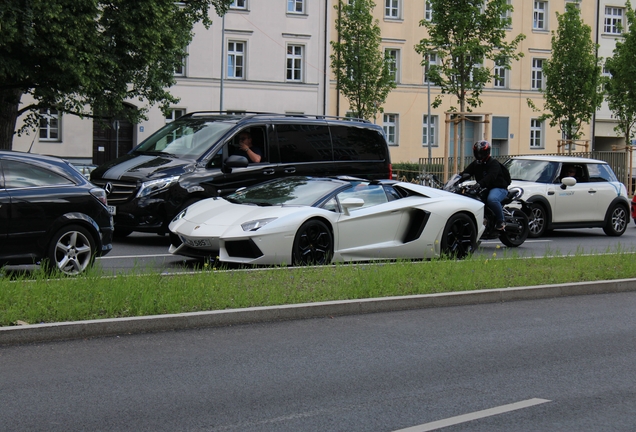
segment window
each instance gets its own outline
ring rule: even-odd
[[[176,109],[171,109],[168,115],[166,117],[164,122],[169,123],[184,115],[185,113],[185,109],[178,109],[174,108]]]
[[[437,116],[432,114],[430,118],[431,119],[430,128],[428,122],[428,113],[423,115],[423,129],[422,142],[423,146],[428,146],[429,138],[430,136],[431,146],[437,146],[436,132]]]
[[[389,63],[389,69],[391,78],[397,83],[399,80],[399,49],[385,49],[385,57]]]
[[[504,64],[504,60],[495,60],[494,72],[495,77],[494,82],[494,88],[507,88],[507,70]]]
[[[543,59],[538,59],[534,58],[532,62],[531,85],[531,90],[540,90],[544,88],[542,68],[543,64]]]
[[[512,19],[512,12],[511,10],[507,10],[501,14],[501,19],[507,23],[505,27],[505,28],[510,29],[512,28],[511,17]],[[506,3],[507,5],[511,5],[511,0],[507,0]]]
[[[290,13],[300,13],[300,14],[304,13],[304,0],[288,0],[287,3],[287,12]]]
[[[396,19],[400,18],[400,14],[399,5],[400,0],[385,0],[385,15],[384,13],[385,18],[391,18]]]
[[[287,45],[287,54],[286,59],[287,63],[286,70],[286,77],[287,81],[292,81],[301,82],[303,78],[303,46],[299,45]]]
[[[3,165],[5,181],[5,187],[11,189],[29,187],[43,187],[57,185],[74,185],[72,181],[56,173],[35,165],[9,160],[4,160]]]
[[[429,78],[429,72],[431,68],[432,67],[437,65],[437,57],[436,53],[430,53],[428,56],[428,61],[425,65],[424,74],[424,83],[427,83]]]
[[[542,142],[543,134],[543,122],[536,119],[531,119],[530,132],[530,149],[537,148],[543,148],[543,140]]]
[[[59,114],[57,110],[53,109],[41,109],[40,112],[41,118],[40,116],[39,138],[43,141],[60,141],[60,123]]]
[[[181,64],[175,68],[174,76],[184,76],[186,75],[185,68],[186,63],[186,59],[185,56],[182,60]]]
[[[621,34],[622,23],[623,19],[623,9],[615,7],[605,7],[604,29],[604,33],[611,34]]]
[[[533,30],[547,30],[546,16],[547,16],[547,1],[534,1],[533,18]]]
[[[245,46],[245,42],[228,41],[228,49],[227,58],[228,62],[227,69],[227,78],[244,79],[244,66]]]
[[[383,127],[386,137],[388,145],[397,145],[398,141],[397,142],[398,114],[389,114],[385,113],[383,116]]]
[[[247,0],[235,0],[230,4],[230,8],[233,9],[237,9],[246,10],[247,8]]]
[[[424,17],[425,21],[432,21],[432,7],[429,1],[427,0],[425,2],[425,10]]]

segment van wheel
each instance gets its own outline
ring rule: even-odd
[[[333,255],[333,236],[326,224],[318,220],[310,220],[301,225],[294,239],[292,254],[292,265],[298,266],[305,265],[325,265],[331,262]]]

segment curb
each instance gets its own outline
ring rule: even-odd
[[[259,323],[266,322],[397,311],[403,310],[539,299],[583,295],[613,293],[636,291],[636,279],[619,279],[621,280],[601,281],[481,290],[406,296],[323,302],[187,313],[134,317],[0,327],[0,345],[7,345],[132,334]]]

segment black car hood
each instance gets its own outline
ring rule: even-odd
[[[146,180],[156,178],[160,178],[173,175],[179,175],[191,171],[197,161],[178,159],[168,155],[140,154],[128,154],[119,158],[104,164],[95,169],[91,174],[91,179],[118,180],[127,181]]]

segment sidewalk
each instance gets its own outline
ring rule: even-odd
[[[636,279],[622,279],[616,280],[495,289],[434,294],[324,302],[188,313],[58,323],[0,327],[0,345],[31,343],[108,336],[211,327],[289,320],[315,318],[427,308],[550,298],[566,296],[612,293],[636,291]]]

